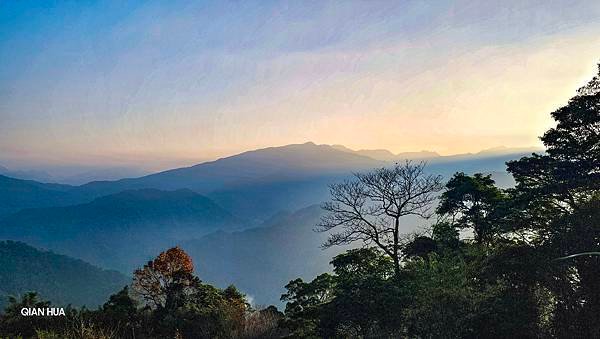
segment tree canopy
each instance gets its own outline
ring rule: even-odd
[[[541,137],[547,151],[509,162],[506,169],[515,177],[516,186],[507,190],[497,187],[489,174],[473,174],[457,173],[447,181],[436,208],[437,220],[428,232],[405,238],[410,240],[401,243],[394,226],[405,212],[425,216],[421,208],[433,205],[439,179],[422,177],[423,167],[406,166],[372,171],[331,187],[331,201],[323,206],[329,214],[320,226],[322,230],[343,229],[331,237],[328,245],[358,242],[366,248],[346,252],[332,260],[333,274],[320,275],[311,282],[291,281],[282,299],[287,302],[285,316],[292,333],[322,337],[491,338],[519,337],[600,338],[600,255],[600,198],[600,73],[563,106],[551,113],[557,124]],[[426,198],[407,210],[398,207],[415,195],[408,187],[426,191]],[[410,186],[414,179],[425,184]],[[403,173],[420,173],[415,177]]]

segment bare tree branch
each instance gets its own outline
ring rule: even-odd
[[[331,234],[323,246],[328,247],[347,244],[358,241],[368,244],[374,244],[394,260],[397,271],[399,271],[401,239],[399,231],[401,217],[412,215],[427,219],[432,216],[431,208],[437,197],[436,193],[442,189],[441,177],[425,174],[425,162],[415,163],[408,161],[403,164],[397,164],[391,168],[380,168],[367,173],[354,173],[354,180],[346,180],[340,183],[330,185],[331,200],[323,204],[322,208],[328,212],[320,221],[316,228],[317,231],[324,232],[341,229],[339,232]]]

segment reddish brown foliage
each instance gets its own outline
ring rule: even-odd
[[[164,305],[166,298],[166,292],[176,279],[181,283],[185,283],[186,279],[191,281],[194,268],[191,258],[187,253],[177,246],[159,254],[159,256],[134,272],[133,286],[134,290],[146,300],[150,305],[155,307]]]

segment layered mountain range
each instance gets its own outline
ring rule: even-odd
[[[501,186],[510,186],[513,180],[504,172],[505,162],[530,153],[531,149],[500,149],[474,154],[443,156],[428,151],[394,154],[385,150],[364,150],[354,151],[339,145],[334,146],[305,143],[256,150],[188,167],[169,170],[140,177],[108,181],[96,181],[77,186],[24,180],[0,175],[0,238],[21,241],[38,248],[80,259],[106,269],[116,269],[126,275],[166,248],[179,244],[192,254],[202,279],[223,286],[233,282],[261,304],[276,302],[285,283],[298,276],[312,276],[326,269],[333,252],[321,251],[320,246],[326,235],[312,232],[321,212],[317,205],[328,199],[328,185],[349,177],[354,173],[403,161],[427,161],[427,171],[448,177],[457,171],[491,173]],[[422,225],[409,224],[407,232]]]

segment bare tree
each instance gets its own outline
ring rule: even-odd
[[[332,233],[323,245],[325,247],[347,244],[356,241],[361,241],[367,245],[374,244],[393,260],[396,274],[400,269],[400,245],[401,236],[399,232],[400,220],[403,216],[414,215],[427,219],[432,215],[431,210],[432,205],[436,198],[436,193],[442,189],[441,176],[428,175],[424,173],[425,162],[415,163],[408,161],[403,164],[397,164],[392,168],[382,168],[363,174],[354,174],[354,179],[330,185],[331,201],[324,203],[322,208],[329,213],[323,217],[315,230],[322,232],[341,229],[339,233]]]

